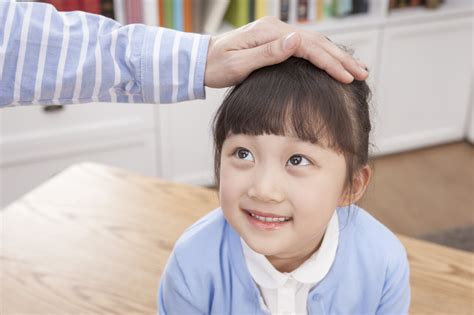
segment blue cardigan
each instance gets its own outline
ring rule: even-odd
[[[395,235],[363,209],[351,204],[350,211],[348,207],[337,208],[340,228],[339,243],[334,263],[326,276],[309,293],[307,303],[308,314],[407,314],[410,302],[409,269],[406,251]],[[177,242],[162,276],[158,296],[159,311],[161,315],[172,314],[182,315],[201,314],[267,314],[260,305],[260,293],[247,268],[243,254],[239,236],[225,219],[221,209],[216,209],[187,229]]]

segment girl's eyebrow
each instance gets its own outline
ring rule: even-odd
[[[313,154],[317,154],[319,155],[326,152],[331,151],[331,148],[330,148],[326,145],[323,143],[314,143],[297,138],[295,142],[296,142],[296,145],[303,146],[306,148],[304,149],[311,150],[311,151]]]
[[[237,134],[231,134],[225,139],[232,142],[233,141],[238,141],[243,140],[248,141],[253,143],[257,142],[257,137],[259,137],[255,135]],[[292,136],[282,136],[290,139],[289,140],[289,141],[293,141],[299,144],[310,146],[315,146],[321,149],[329,149],[322,143],[314,143],[307,140],[304,140],[298,137]]]
[[[322,148],[326,148],[323,144],[318,142],[319,143],[314,143],[310,141],[301,139],[302,138],[296,137],[290,137],[291,139],[300,144],[312,146],[316,146]]]
[[[302,139],[298,137],[292,136],[287,136],[295,140],[296,142],[305,144],[312,145],[325,149],[327,149],[329,148],[327,144],[328,142],[329,141],[325,138],[321,138],[317,140],[320,140],[316,143],[310,142],[312,141]]]
[[[227,137],[224,141],[223,146],[225,145],[226,147],[231,146],[251,146],[255,144],[255,140],[251,138],[243,137],[246,135],[233,135],[229,137]]]

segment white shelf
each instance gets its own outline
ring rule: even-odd
[[[396,9],[389,12],[386,18],[386,24],[390,26],[411,23],[415,23],[431,21],[436,21],[447,18],[463,17],[471,15],[474,13],[474,2],[463,0],[447,0],[447,2],[435,9],[430,9],[423,7],[406,8]]]
[[[356,31],[372,29],[383,25],[385,19],[371,14],[358,14],[345,17],[337,18],[332,18],[316,23],[296,23],[294,25],[302,29],[328,33],[346,32],[349,30]],[[224,20],[215,35],[218,35],[236,29],[236,27]]]
[[[382,25],[384,21],[384,18],[374,14],[357,14],[339,18],[333,17],[334,18],[329,18],[318,23],[299,23],[295,24],[296,26],[304,29],[308,29],[320,32],[327,32],[331,33],[336,32],[346,32],[349,30],[358,31],[360,30],[378,27]]]
[[[459,17],[460,18],[474,14],[474,1],[470,0],[445,0],[445,3],[434,9],[429,9],[425,7],[410,7],[395,9],[389,12],[387,8],[388,4],[384,2],[372,1],[369,13],[363,13],[341,17],[332,17],[317,23],[295,23],[294,25],[303,29],[316,31],[326,33],[338,33],[352,31],[358,31],[380,27],[397,25],[403,25],[420,22],[435,21],[442,19]],[[220,34],[237,28],[226,21],[224,21],[216,34]]]

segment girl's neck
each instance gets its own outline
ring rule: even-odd
[[[270,256],[265,256],[274,267],[276,269],[280,272],[286,272],[288,273],[293,271],[303,264],[307,260],[320,248],[323,238],[321,238],[317,246],[305,251],[300,252],[297,254],[289,256],[276,256],[278,255]]]

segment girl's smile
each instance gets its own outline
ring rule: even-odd
[[[283,227],[287,224],[289,224],[293,217],[282,216],[269,213],[260,212],[255,210],[249,210],[243,209],[247,213],[249,222],[254,226],[259,229],[270,231],[279,229]]]

